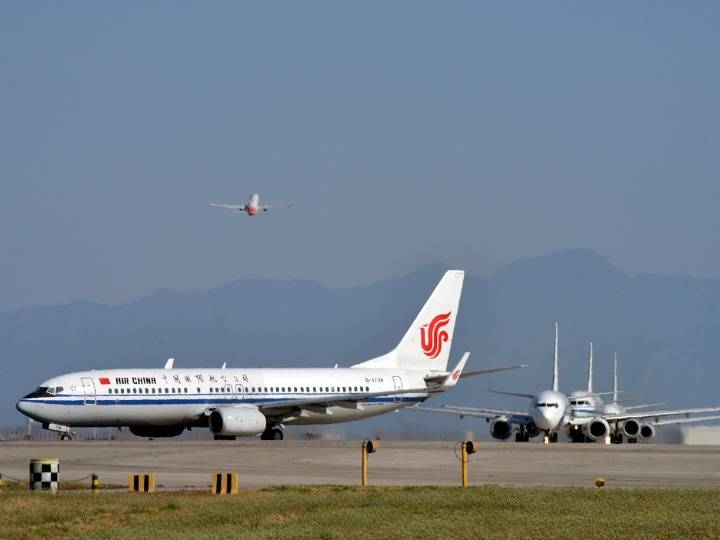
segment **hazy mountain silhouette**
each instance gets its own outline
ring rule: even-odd
[[[227,361],[230,367],[281,366],[347,366],[384,352],[397,343],[447,266],[435,262],[405,276],[367,286],[334,290],[312,282],[244,279],[201,293],[183,293],[161,290],[139,301],[120,306],[105,306],[83,301],[60,306],[43,306],[0,313],[0,426],[23,421],[14,408],[15,401],[45,379],[64,372],[112,367],[161,367],[168,356],[175,356],[177,367],[218,366]],[[453,347],[452,362],[465,350],[472,351],[469,369],[521,362],[531,364],[526,370],[464,380],[458,387],[435,402],[525,408],[526,401],[486,393],[487,387],[516,391],[532,391],[550,386],[554,321],[560,323],[560,384],[566,392],[585,386],[587,342],[593,340],[596,353],[596,390],[610,387],[612,352],[619,352],[621,388],[631,395],[683,405],[702,405],[720,402],[715,386],[720,372],[715,356],[720,347],[720,280],[700,280],[680,276],[628,275],[613,267],[606,259],[589,250],[574,249],[509,264],[487,279],[467,275]],[[338,428],[347,432],[402,429],[416,434],[485,429],[485,423],[463,422],[406,411]]]

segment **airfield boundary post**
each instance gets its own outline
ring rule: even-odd
[[[361,455],[361,486],[364,488],[368,486],[368,455],[377,451],[380,445],[379,441],[366,440],[362,442]]]
[[[462,488],[468,488],[468,470],[469,456],[477,451],[478,447],[477,443],[473,441],[463,441],[460,443],[461,449],[461,484]]]
[[[156,477],[155,473],[146,473],[144,474],[137,474],[129,475],[128,479],[129,491],[131,492],[146,493],[154,493],[156,486]]]
[[[91,478],[91,487],[93,494],[97,494],[99,492],[100,486],[99,478],[97,474],[96,473],[92,473]]]
[[[238,477],[237,473],[216,473],[211,476],[211,493],[218,495],[235,495],[239,493],[238,482]]]
[[[48,491],[55,492],[58,490],[60,481],[60,464],[58,459],[31,459],[29,467],[29,489],[35,491]]]

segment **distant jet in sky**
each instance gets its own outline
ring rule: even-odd
[[[252,216],[259,212],[266,212],[272,208],[286,208],[294,206],[292,205],[281,205],[277,206],[260,204],[260,195],[256,193],[250,197],[247,204],[241,205],[237,205],[213,203],[209,204],[214,207],[219,207],[227,209],[237,213],[245,213],[250,216]]]

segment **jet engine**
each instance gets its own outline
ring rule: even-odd
[[[589,422],[587,429],[587,434],[592,440],[596,440],[603,439],[608,435],[610,431],[610,427],[608,423],[604,418],[600,417],[595,417]]]
[[[181,426],[130,426],[129,429],[132,434],[141,437],[155,438],[170,437],[174,437],[180,435],[185,430],[185,426],[179,425]]]
[[[526,426],[526,430],[528,434],[529,437],[533,438],[539,435],[541,432],[537,426],[532,422]]]
[[[655,429],[653,425],[652,424],[646,423],[647,424],[643,424],[640,428],[640,436],[644,439],[646,439],[654,437],[655,433]]]
[[[629,419],[624,422],[623,429],[624,434],[629,438],[637,438],[641,428],[639,421],[635,419]]]
[[[221,407],[211,412],[209,419],[209,427],[211,432],[216,435],[224,437],[245,436],[254,436],[262,433],[266,427],[266,418],[256,407],[248,405],[244,406]]]
[[[492,422],[490,429],[490,433],[493,438],[501,440],[505,440],[509,438],[512,434],[512,425],[507,420],[501,419],[497,419]]]

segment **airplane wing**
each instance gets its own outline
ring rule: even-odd
[[[621,421],[629,419],[650,419],[655,418],[657,423],[661,417],[687,415],[701,413],[716,412],[720,411],[720,407],[711,407],[709,408],[679,409],[675,410],[656,411],[652,411],[636,413],[630,413],[619,415],[608,415],[603,417],[609,422],[612,421]]]
[[[351,408],[359,408],[359,402],[375,397],[396,396],[403,394],[427,394],[430,390],[426,387],[423,388],[415,388],[399,389],[377,392],[336,393],[336,394],[321,396],[314,396],[306,398],[279,400],[257,405],[261,412],[271,415],[285,412],[290,409],[310,406],[318,408],[325,408],[333,406],[345,406]]]
[[[237,212],[242,212],[246,211],[246,205],[234,205],[214,203],[210,203],[211,208],[212,207],[218,207],[226,209]]]
[[[653,423],[653,425],[665,425],[678,424],[698,422],[720,420],[720,416],[708,416],[706,417],[694,417],[675,419],[663,419]]]
[[[487,419],[493,419],[501,417],[508,417],[511,422],[522,424],[528,424],[531,420],[530,416],[526,413],[515,411],[467,407],[460,407],[444,405],[440,407],[425,407],[417,406],[409,408],[408,410],[414,410],[437,413],[452,414],[462,417],[473,417]]]
[[[467,371],[461,373],[459,378],[463,378],[494,373],[498,372],[528,367],[527,364],[516,365],[503,367],[482,369],[481,370]],[[451,372],[443,372],[445,373],[433,374],[425,377],[425,380],[429,382],[441,382],[447,379]]]
[[[520,397],[532,399],[536,397],[532,394],[516,393],[500,391],[492,390],[488,390],[489,392],[501,395],[511,396],[516,397]]]
[[[259,208],[260,209],[264,211],[270,209],[289,208],[294,206],[294,204],[289,204],[287,205],[260,205]]]

